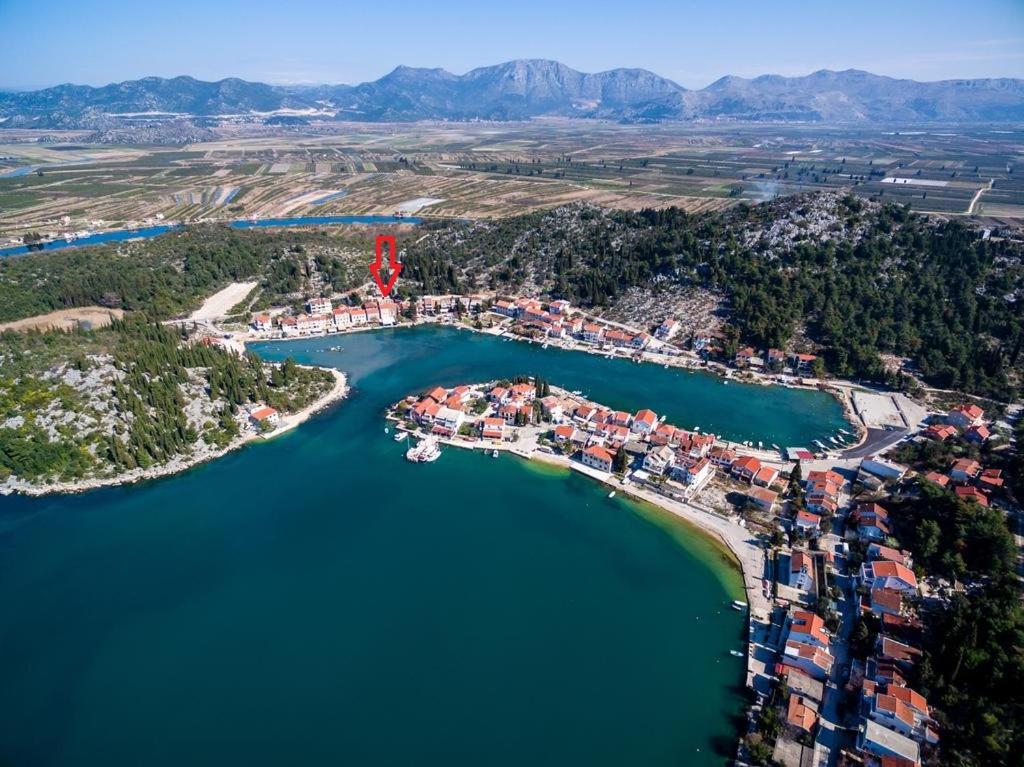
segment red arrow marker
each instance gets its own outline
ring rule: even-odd
[[[392,290],[402,268],[402,264],[397,261],[397,251],[395,237],[391,235],[378,235],[376,239],[376,260],[368,266],[370,271],[383,296],[387,297]],[[381,272],[383,265],[383,247],[386,242],[389,246],[388,270],[389,274],[386,284],[382,279]]]

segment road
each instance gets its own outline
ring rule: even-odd
[[[841,453],[841,459],[858,459],[881,453],[893,446],[910,433],[910,429],[897,429],[891,430],[870,428],[867,437],[862,444]]]

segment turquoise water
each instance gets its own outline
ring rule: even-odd
[[[597,483],[516,459],[448,449],[433,465],[408,464],[380,420],[387,403],[430,384],[515,374],[529,368],[623,406],[641,402],[699,421],[703,417],[756,429],[789,428],[809,409],[839,417],[834,402],[815,394],[723,386],[704,376],[672,378],[669,370],[535,348],[453,330],[424,329],[346,335],[341,353],[319,351],[338,339],[260,345],[262,355],[336,364],[351,375],[352,396],[281,438],[248,447],[174,478],[66,497],[0,500],[0,765],[608,765],[719,765],[731,751],[742,706],[742,661],[727,654],[743,645],[743,616],[727,607],[739,587],[737,574],[705,539],[621,498],[608,499]],[[696,401],[715,394],[730,397],[727,406]]]
[[[423,220],[415,217],[376,216],[321,216],[319,217],[299,217],[253,220],[243,219],[230,222],[231,227],[239,229],[317,225],[375,224],[382,225],[399,223],[418,224]],[[48,251],[74,247],[80,247],[136,239],[148,239],[180,227],[180,225],[163,225],[127,230],[114,230],[95,234],[70,241],[60,239],[46,243],[42,250]],[[0,249],[0,257],[34,252],[26,246],[14,246]],[[225,202],[231,201],[235,193],[232,194]]]

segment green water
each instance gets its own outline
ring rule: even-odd
[[[821,433],[807,419],[813,411],[838,424],[835,403],[814,394],[722,386],[712,379],[538,349],[455,331],[421,329],[259,347],[268,358],[292,352],[301,361],[334,364],[352,374],[353,397],[281,438],[249,447],[175,478],[70,497],[0,500],[0,765],[713,765],[730,753],[742,704],[742,663],[727,652],[742,645],[743,616],[728,608],[739,578],[709,542],[619,498],[611,500],[589,480],[504,456],[500,460],[450,448],[431,465],[410,465],[382,426],[384,405],[425,385],[533,371],[621,406],[651,405],[675,418],[771,441],[799,442]],[[318,351],[337,342],[342,353]]]

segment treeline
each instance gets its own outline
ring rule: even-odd
[[[559,210],[532,214],[492,224],[453,225],[407,247],[407,262],[416,264],[409,278],[429,278],[430,292],[454,291],[467,286],[513,289],[531,280],[553,295],[583,306],[605,306],[633,286],[651,286],[664,278],[725,293],[740,343],[783,347],[800,328],[822,347],[829,371],[837,375],[883,381],[888,378],[881,354],[912,357],[925,380],[936,386],[976,392],[1009,400],[1019,391],[1024,320],[1010,297],[1024,290],[1022,246],[1006,240],[984,239],[963,221],[935,222],[892,204],[871,208],[852,196],[839,202],[836,226],[864,229],[859,240],[804,237],[783,248],[747,241],[745,234],[780,214],[780,206],[741,206],[729,213],[692,216],[674,208],[642,211]],[[799,198],[783,204],[801,206]]]
[[[198,301],[232,281],[258,279],[268,302],[299,292],[309,274],[309,261],[321,274],[328,290],[349,288],[350,275],[343,259],[331,252],[355,243],[338,235],[317,230],[239,230],[220,225],[194,226],[142,242],[48,251],[0,259],[0,321],[17,319],[64,308],[94,305],[144,312],[154,318],[162,319],[180,315],[195,306]]]

